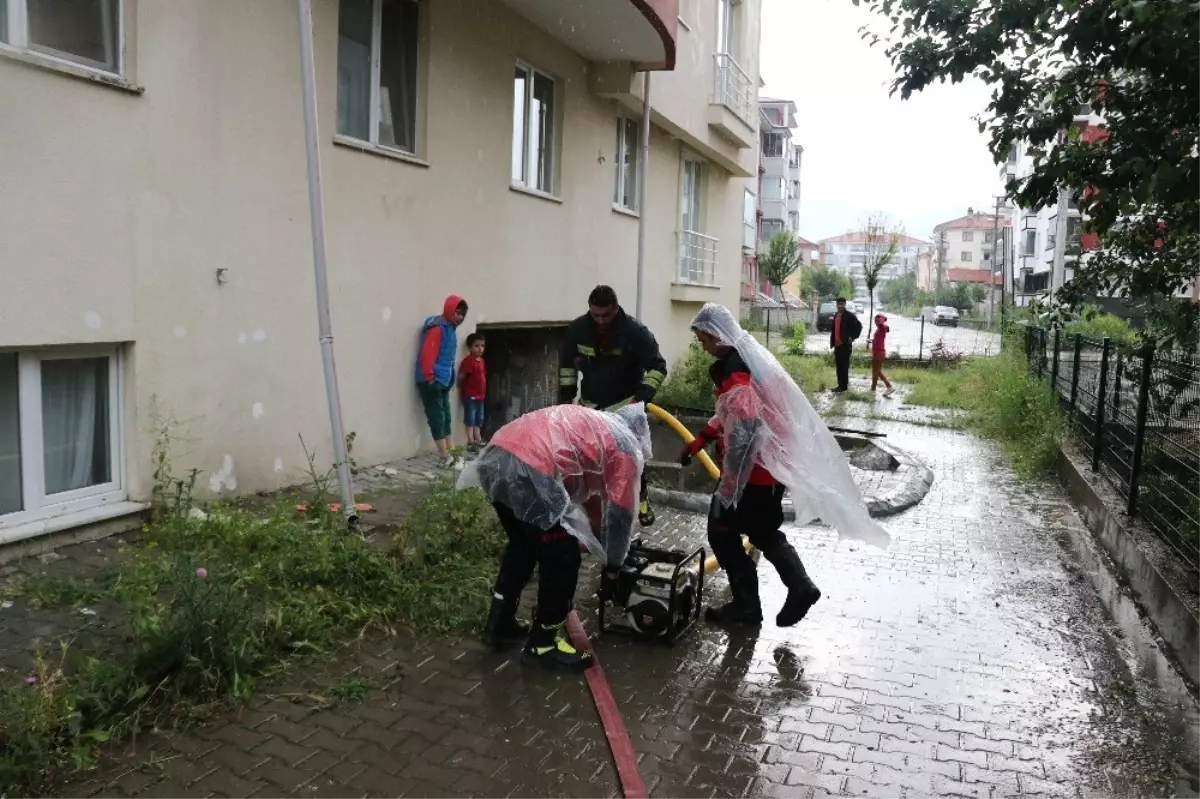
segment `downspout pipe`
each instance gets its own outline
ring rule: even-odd
[[[343,512],[349,524],[354,524],[357,519],[334,357],[326,262],[325,227],[320,159],[311,0],[297,0],[300,26],[300,45],[310,216],[319,335],[336,467]]]
[[[638,226],[635,318],[643,322],[643,295],[647,208],[646,197],[650,151],[650,118],[651,114],[650,95],[650,71],[644,71],[643,76],[643,105],[640,129],[640,138],[641,156],[638,175]]]

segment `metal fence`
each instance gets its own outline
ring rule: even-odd
[[[1025,328],[1025,350],[1032,371],[1052,384],[1094,471],[1100,472],[1125,500],[1127,514],[1139,517],[1183,557],[1193,564],[1200,553],[1197,544],[1200,539],[1200,360],[1157,352],[1151,347],[1130,351],[1111,341],[1031,327]]]

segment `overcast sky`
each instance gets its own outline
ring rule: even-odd
[[[906,101],[889,97],[887,85],[894,73],[881,47],[873,48],[859,38],[858,28],[874,16],[849,0],[763,0],[761,58],[762,96],[794,100],[797,106],[798,140],[804,147],[801,178],[800,235],[815,240],[857,229],[868,211],[880,210],[903,222],[908,234],[929,240],[934,224],[964,215],[969,206],[983,211],[1001,189],[998,173],[986,148],[987,137],[978,132],[973,116],[985,109],[990,91],[980,82],[936,86]]]

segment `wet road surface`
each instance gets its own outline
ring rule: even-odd
[[[965,433],[876,421],[892,443],[925,459],[938,477],[921,504],[883,523],[894,539],[887,551],[839,540],[829,528],[793,528],[790,535],[825,597],[799,626],[730,633],[702,625],[674,649],[607,635],[596,646],[629,729],[651,796],[1155,796],[1196,794],[1197,706],[1112,580],[1107,589],[1117,620],[1107,613],[1085,573],[1099,565],[1079,519],[1057,486],[1025,488],[1015,483],[994,447]],[[237,717],[183,734],[154,736],[118,771],[81,786],[74,793],[151,796],[400,796],[614,796],[620,793],[603,734],[582,677],[525,671],[512,656],[489,654],[473,641],[392,641],[371,643],[338,666],[378,678],[380,687],[362,704],[317,709],[292,696],[264,696]],[[656,541],[702,542],[704,520],[661,509]],[[784,598],[778,579],[765,561],[759,571],[765,614],[770,620]],[[580,583],[580,615],[594,629],[591,570]],[[724,601],[725,581],[717,576],[708,591],[710,600]]]

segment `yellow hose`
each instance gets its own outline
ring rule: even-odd
[[[692,443],[695,439],[694,435],[674,416],[662,408],[652,403],[647,403],[645,407],[647,412],[664,422],[688,444]],[[695,455],[714,480],[720,480],[720,471],[707,453],[702,450]],[[711,554],[706,560],[704,564],[705,573],[714,573],[719,567],[716,556]],[[742,541],[745,550],[758,562],[758,554],[744,535]]]

